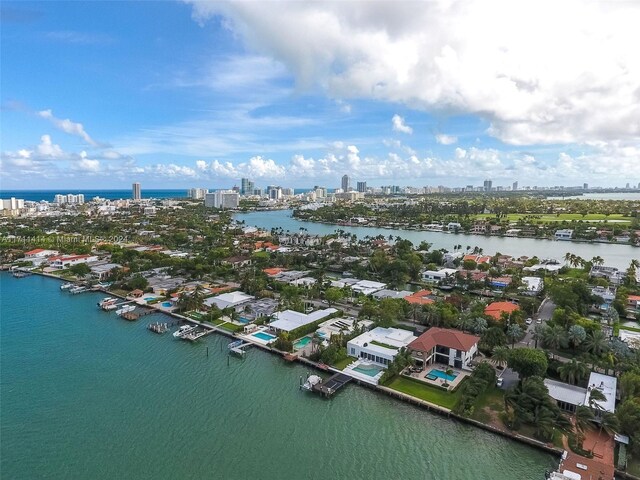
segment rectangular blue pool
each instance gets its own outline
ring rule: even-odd
[[[278,338],[273,335],[262,332],[258,332],[251,335],[253,336],[260,339],[266,341],[270,341]]]
[[[458,373],[455,372],[451,375],[449,375],[445,372],[441,370],[437,369],[433,369],[428,372],[427,377],[431,376],[443,379],[447,381],[447,382],[451,382],[455,380],[458,374]]]

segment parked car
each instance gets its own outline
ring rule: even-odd
[[[527,324],[525,325],[531,325],[532,323],[532,318],[527,318],[525,323]]]
[[[538,318],[536,321],[537,324],[541,324],[542,323],[542,319]]]
[[[503,379],[504,378],[501,377],[497,378],[496,382],[496,386],[500,388],[503,386]]]

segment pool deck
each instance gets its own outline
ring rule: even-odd
[[[450,391],[455,389],[466,376],[470,375],[470,372],[465,371],[441,364],[435,363],[430,365],[425,369],[420,372],[411,372],[406,368],[403,374],[428,385],[441,387],[442,388],[446,388]],[[444,372],[448,369],[450,369],[457,374],[455,380],[448,382],[441,378],[437,378],[434,380],[427,378],[431,370],[435,369],[440,370]],[[444,385],[448,383],[448,386]]]

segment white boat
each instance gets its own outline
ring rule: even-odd
[[[181,325],[178,330],[173,333],[174,338],[181,338],[185,335],[189,333],[197,328],[196,326],[188,325]]]
[[[113,303],[117,301],[117,299],[112,297],[105,297],[96,304],[100,307],[103,307],[109,304]]]
[[[322,382],[322,378],[316,375],[310,375],[307,379],[302,386],[303,389],[310,391],[314,388],[312,387]]]
[[[86,287],[80,286],[74,286],[68,290],[72,294],[76,294],[81,293],[87,290]]]
[[[60,289],[62,290],[66,290],[69,289],[74,286],[72,283],[65,283],[61,285],[60,284]]]
[[[107,304],[102,306],[101,308],[106,311],[109,311],[117,309],[118,307],[117,303],[114,302],[114,303]]]
[[[116,314],[120,316],[125,313],[133,311],[136,307],[133,305],[124,305],[123,307],[118,310],[116,310]]]

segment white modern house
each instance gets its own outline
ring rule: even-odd
[[[338,312],[335,308],[329,308],[325,309],[319,310],[307,314],[289,310],[274,313],[275,320],[268,325],[277,332],[289,332],[306,325],[313,323],[336,313]]]
[[[555,232],[555,239],[558,240],[571,240],[573,236],[573,230],[571,229],[560,229]]]
[[[59,256],[49,257],[50,265],[52,268],[60,270],[82,263],[88,263],[97,261],[98,257],[94,255],[71,255],[69,256]]]
[[[417,338],[411,331],[401,329],[377,327],[370,331],[366,332],[351,340],[347,344],[347,351],[350,356],[364,359],[368,361],[385,367],[392,362],[400,349],[406,347]]]
[[[433,283],[437,283],[455,275],[458,270],[451,268],[443,268],[439,270],[426,270],[422,272],[422,280],[426,282]]]
[[[219,309],[229,308],[233,308],[237,311],[241,310],[244,306],[256,298],[255,297],[236,290],[235,292],[224,293],[216,296],[205,299],[204,303],[208,308],[215,304]]]

